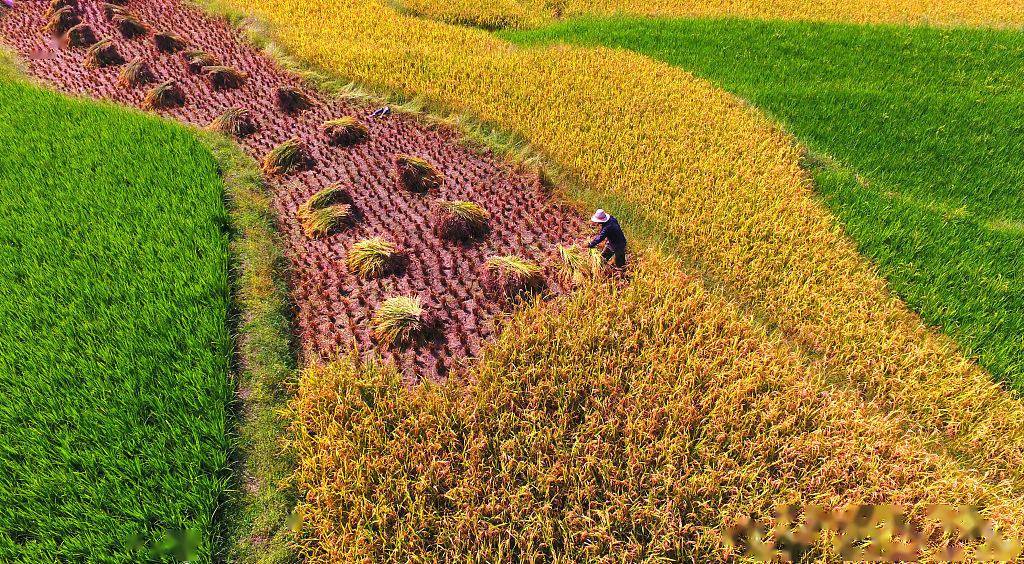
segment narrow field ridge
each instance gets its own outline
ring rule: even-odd
[[[154,77],[149,84],[130,86],[119,82],[121,65],[90,69],[84,63],[86,49],[64,46],[44,31],[48,19],[46,2],[18,2],[15,8],[0,15],[0,37],[26,60],[29,74],[66,92],[144,108],[147,94],[157,85],[173,80],[182,93],[183,105],[169,104],[157,113],[203,128],[231,108],[247,109],[256,133],[237,139],[246,151],[260,160],[288,139],[297,139],[309,150],[309,167],[271,179],[275,209],[292,269],[290,285],[304,362],[333,357],[355,345],[362,351],[378,350],[385,358],[393,359],[408,379],[444,377],[461,359],[477,354],[481,342],[496,334],[495,321],[502,312],[502,303],[486,296],[480,280],[488,256],[514,254],[543,264],[557,248],[582,233],[584,221],[567,207],[553,202],[539,189],[535,174],[460,144],[457,131],[398,112],[372,118],[374,107],[353,100],[331,100],[311,90],[258,49],[247,44],[227,22],[172,0],[132,1],[121,7],[149,29],[149,33],[128,40],[104,13],[104,4],[96,0],[81,0],[76,11],[83,22],[91,25],[98,40],[110,39],[124,61],[145,60]],[[437,335],[406,348],[378,349],[372,337],[372,319],[377,306],[394,296],[417,296],[438,322]],[[456,244],[436,236],[432,205],[440,199],[477,201],[491,214],[490,230],[482,240]],[[336,183],[352,197],[352,220],[322,237],[310,238],[303,230],[300,207],[317,192]],[[379,236],[394,242],[405,257],[404,268],[375,279],[356,277],[346,266],[347,249],[356,241]],[[421,157],[436,167],[445,179],[441,188],[426,195],[398,189],[393,168],[397,155]],[[244,78],[229,89],[215,90],[205,72],[191,72],[185,58],[195,49],[211,56],[212,65],[239,71]],[[367,127],[365,139],[350,146],[332,146],[323,123],[348,116],[357,119]],[[311,109],[287,113],[278,106],[278,89],[283,86],[301,89],[313,98]],[[188,45],[181,53],[158,51],[153,34],[174,33]]]

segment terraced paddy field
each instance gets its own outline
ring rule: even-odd
[[[4,429],[0,455],[0,561],[29,563],[67,561],[137,562],[142,553],[130,549],[135,541],[144,550],[170,538],[176,553],[209,561],[218,524],[214,522],[227,485],[227,418],[232,389],[228,377],[230,355],[228,254],[222,184],[212,155],[184,128],[110,106],[68,99],[4,75],[0,80],[0,139],[6,151],[0,170],[0,201],[5,212],[0,220],[0,340],[0,424]]]
[[[558,299],[528,301],[506,318],[510,303],[487,295],[487,255],[518,253],[539,263],[583,231],[579,212],[552,201],[536,174],[460,145],[456,130],[395,112],[370,114],[378,103],[326,99],[244,42],[225,22],[176,3],[134,0],[115,7],[79,0],[72,11],[102,41],[99,48],[55,46],[37,31],[52,17],[42,3],[19,4],[0,21],[0,33],[30,60],[29,72],[65,90],[142,106],[196,125],[226,125],[251,155],[264,160],[289,268],[302,374],[280,371],[288,427],[262,434],[262,457],[285,460],[287,479],[258,478],[247,490],[293,489],[299,500],[293,519],[280,506],[233,550],[244,561],[368,562],[462,561],[470,554],[487,561],[730,560],[740,557],[724,532],[745,515],[770,521],[777,503],[837,507],[861,503],[902,505],[925,531],[921,555],[938,557],[948,542],[978,557],[1012,545],[951,539],[923,517],[929,504],[974,505],[1006,538],[1024,537],[1024,432],[1019,425],[1024,405],[898,299],[819,199],[799,142],[764,113],[698,76],[634,52],[591,46],[517,46],[489,33],[414,17],[411,9],[373,0],[278,2],[227,0],[215,7],[256,18],[257,32],[310,68],[443,111],[456,111],[532,145],[557,174],[560,193],[576,205],[609,209],[628,226],[635,266],[624,280],[558,279],[544,269],[544,283]],[[382,322],[419,316],[416,297],[440,323],[427,339],[392,344]],[[406,252],[401,268],[380,270],[365,260],[389,243]],[[811,556],[838,557],[826,538],[806,547]]]

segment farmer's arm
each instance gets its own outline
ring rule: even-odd
[[[588,245],[588,248],[593,248],[599,244],[607,238],[608,234],[608,224],[603,224],[600,232],[596,238]]]

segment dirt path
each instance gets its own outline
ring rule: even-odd
[[[83,64],[86,48],[58,46],[43,29],[48,19],[49,1],[19,0],[13,10],[0,9],[0,35],[29,65],[29,73],[60,90],[141,108],[146,94],[156,83],[174,78],[185,95],[185,106],[158,112],[190,124],[205,126],[229,107],[248,108],[259,131],[240,141],[244,149],[260,161],[276,145],[294,136],[306,142],[316,163],[311,170],[273,180],[274,201],[292,270],[290,288],[297,310],[296,328],[307,360],[347,351],[354,342],[362,351],[377,350],[371,338],[371,321],[376,307],[389,296],[417,295],[440,320],[441,337],[407,349],[380,350],[385,357],[394,359],[408,378],[445,376],[461,358],[476,354],[482,341],[494,335],[502,305],[484,294],[479,273],[488,255],[515,254],[540,261],[551,255],[557,243],[566,243],[585,232],[579,216],[563,206],[552,204],[536,185],[536,178],[493,156],[478,154],[458,144],[457,132],[402,114],[368,117],[375,108],[351,101],[331,101],[308,90],[317,102],[313,109],[292,116],[280,110],[275,98],[280,85],[301,86],[301,82],[260,51],[246,44],[225,21],[207,16],[196,9],[170,0],[128,2],[122,7],[150,29],[146,35],[128,40],[104,14],[102,1],[79,0],[73,11],[92,27],[98,39],[110,38],[127,62],[142,56],[156,76],[153,84],[135,87],[118,85],[119,67],[92,69]],[[353,226],[319,240],[305,236],[297,210],[312,194],[338,181],[347,189],[360,216]],[[430,203],[438,198],[469,200],[482,204],[492,215],[490,235],[478,243],[459,246],[434,235]],[[378,235],[394,241],[408,256],[405,272],[368,281],[351,275],[345,264],[346,251],[354,241]],[[242,88],[215,91],[204,76],[188,72],[182,55],[158,52],[152,35],[156,32],[174,32],[193,48],[213,54],[221,63],[249,74]],[[438,193],[424,196],[401,190],[394,184],[393,157],[403,153],[425,158],[443,173],[448,181]],[[368,140],[351,147],[331,147],[321,129],[323,122],[344,116],[354,116],[369,127]]]

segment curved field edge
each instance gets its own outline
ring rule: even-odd
[[[213,557],[218,503],[228,484],[227,468],[230,337],[229,326],[228,238],[221,182],[212,158],[186,129],[105,104],[67,98],[20,79],[15,69],[4,68],[0,87],[5,117],[0,133],[7,148],[3,169],[5,209],[3,258],[5,347],[0,355],[4,429],[0,559],[7,561],[81,560],[101,554],[106,561],[135,561],[147,552],[163,553],[161,543],[178,544],[172,553],[208,560]]]
[[[800,166],[802,149],[763,115],[710,84],[680,70],[636,54],[600,48],[559,47],[520,49],[480,31],[406,17],[373,0],[263,4],[240,0],[225,2],[235,13],[249,13],[263,23],[270,38],[300,60],[334,76],[343,68],[345,78],[380,90],[421,97],[431,107],[468,114],[529,141],[570,178],[571,197],[616,211],[638,238],[671,251],[704,278],[706,285],[797,346],[805,357],[822,368],[822,386],[855,389],[880,411],[899,413],[907,431],[921,434],[932,451],[945,452],[997,485],[1007,481],[1019,492],[1023,482],[1024,434],[1018,423],[1024,413],[1021,402],[993,384],[989,375],[965,359],[953,341],[929,330],[889,290],[815,197],[810,177]],[[312,17],[325,24],[314,28],[304,25]],[[402,41],[389,30],[402,28]]]
[[[738,2],[733,0],[393,0],[392,5],[404,13],[456,25],[464,25],[488,29],[525,29],[553,24],[563,18],[627,16],[699,18],[717,18],[726,17],[765,20],[837,22],[864,24],[895,24],[925,27],[940,26],[944,27],[965,26],[1007,28],[1024,26],[1024,4],[1018,1],[982,0],[971,2],[944,0],[922,2],[911,0],[864,0],[817,2],[809,0],[777,0],[769,2]]]
[[[930,323],[952,335],[999,379],[1018,388],[1024,384],[1024,282],[1020,274],[1024,243],[1019,236],[1024,210],[1015,188],[1024,182],[1024,160],[1014,148],[1022,132],[1024,71],[1019,62],[1024,51],[1024,35],[1018,32],[986,30],[950,30],[735,20],[659,20],[625,18],[573,20],[545,29],[504,35],[519,44],[567,43],[629,49],[693,72],[754,103],[777,119],[816,152],[806,160],[815,175],[818,190],[866,255],[876,262],[895,290]]]
[[[221,513],[222,530],[219,548],[226,562],[276,564],[294,561],[294,533],[291,520],[297,495],[289,480],[296,463],[287,443],[289,418],[283,413],[292,395],[295,373],[295,355],[292,349],[286,278],[287,266],[276,229],[274,214],[259,165],[231,140],[219,134],[196,132],[220,166],[234,236],[230,244],[235,325],[236,383],[237,400],[233,452],[233,489]]]

